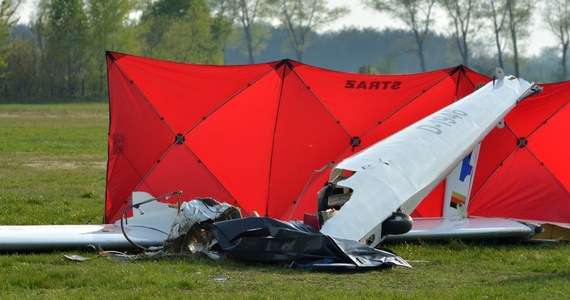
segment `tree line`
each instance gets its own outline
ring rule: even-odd
[[[336,32],[322,32],[322,28],[350,12],[350,6],[332,7],[324,0],[50,0],[40,0],[34,15],[27,24],[19,24],[15,17],[22,0],[0,0],[0,77],[2,102],[27,101],[50,101],[70,99],[105,99],[107,91],[105,51],[109,50],[174,61],[205,64],[251,63],[288,57],[327,68],[366,73],[398,73],[426,71],[461,63],[485,74],[492,66],[501,66],[518,75],[523,71],[531,70],[548,74],[547,80],[556,81],[568,79],[566,60],[569,41],[570,17],[570,0],[493,0],[360,0],[369,9],[385,13],[407,26],[401,30],[344,29]],[[531,14],[538,9],[543,12],[542,17],[559,42],[559,47],[545,50],[540,58],[524,58],[520,52],[521,41],[532,31]],[[445,13],[450,34],[442,35],[434,32],[436,10]],[[341,66],[335,55],[352,64]]]

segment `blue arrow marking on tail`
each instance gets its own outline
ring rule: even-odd
[[[460,173],[460,181],[464,182],[466,177],[471,174],[473,170],[473,166],[471,164],[470,166],[471,154],[470,154],[463,159],[461,168]]]

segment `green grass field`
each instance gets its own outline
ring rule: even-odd
[[[22,254],[12,253],[0,254],[0,299],[75,299],[144,299],[148,298],[225,299],[243,298],[264,299],[336,298],[475,299],[567,299],[570,294],[570,245],[563,243],[524,243],[466,242],[453,240],[439,243],[395,243],[385,245],[410,262],[412,269],[402,268],[351,274],[320,273],[274,266],[246,265],[238,262],[191,259],[117,261],[99,257],[94,253],[69,252],[93,258],[81,263],[66,260],[61,253]],[[103,215],[108,121],[107,104],[13,105],[0,105],[0,225],[47,224],[77,224],[100,223]],[[218,275],[227,276],[227,280],[220,282],[213,279]]]

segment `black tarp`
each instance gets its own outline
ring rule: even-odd
[[[299,223],[284,222],[268,217],[249,217],[241,219],[235,219],[213,223],[210,227],[223,252],[235,259],[246,262],[255,263],[273,263],[284,264],[312,269],[337,270],[360,270],[384,268],[394,266],[411,266],[400,257],[390,252],[373,248],[354,241],[335,238],[322,234],[312,227]]]

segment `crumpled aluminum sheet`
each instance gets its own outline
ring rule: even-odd
[[[220,203],[211,198],[198,198],[182,204],[177,215],[173,221],[168,237],[164,242],[164,252],[172,253],[203,254],[213,259],[219,259],[219,253],[210,250],[214,241],[209,231],[205,225],[209,223],[236,218],[242,218],[239,209],[226,203]]]

